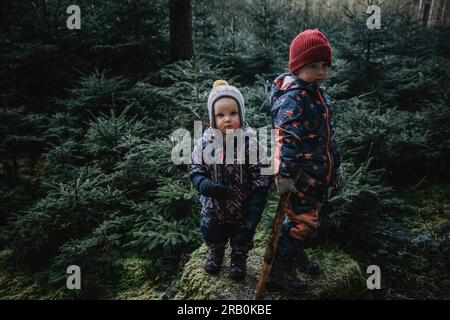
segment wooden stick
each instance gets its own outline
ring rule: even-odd
[[[281,232],[282,224],[289,201],[290,192],[281,196],[279,201],[272,228],[271,236],[267,245],[265,254],[264,258],[264,262],[256,289],[255,300],[259,300],[265,287],[267,279],[270,273],[274,258],[275,258],[276,250]]]

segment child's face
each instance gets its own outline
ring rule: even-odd
[[[327,77],[329,69],[329,66],[327,61],[319,61],[321,62],[317,62],[309,64],[303,67],[297,71],[297,76],[301,78],[307,82],[311,83],[315,82],[319,85],[323,83]]]
[[[232,98],[224,97],[226,98],[221,98],[215,102],[214,107],[214,111],[216,127],[225,135],[227,129],[236,129],[240,128],[240,121],[238,105],[236,101]]]

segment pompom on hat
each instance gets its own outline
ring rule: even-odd
[[[211,127],[216,128],[215,122],[214,111],[214,105],[217,100],[221,98],[227,97],[232,98],[237,102],[239,111],[240,120],[242,125],[244,124],[245,114],[245,102],[243,97],[240,91],[234,86],[230,85],[227,81],[223,80],[216,80],[213,84],[213,88],[210,92],[208,98],[207,106],[208,108],[209,116]]]
[[[330,66],[332,65],[332,49],[325,35],[317,29],[313,30],[309,29],[300,33],[292,42],[290,47],[289,70],[291,73],[295,73],[299,69],[309,64],[320,61],[327,61]]]

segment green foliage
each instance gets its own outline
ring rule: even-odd
[[[371,158],[364,164],[357,168],[344,162],[345,174],[345,184],[336,192],[332,188],[328,195],[325,208],[323,214],[324,233],[328,236],[338,233],[340,237],[346,236],[359,241],[369,240],[373,236],[369,231],[379,218],[385,214],[385,210],[401,205],[398,199],[392,198],[392,188],[379,184],[379,177],[382,170],[369,170]]]
[[[137,251],[150,257],[153,264],[154,270],[158,270],[158,273],[154,275],[156,279],[163,279],[170,276],[171,266],[176,269],[181,255],[187,251],[189,252],[197,247],[201,243],[200,238],[200,233],[198,229],[198,220],[195,215],[189,214],[184,207],[185,212],[176,219],[170,213],[164,212],[165,208],[160,206],[154,202],[142,202],[133,204],[133,209],[139,213],[129,231],[130,240],[125,246]]]
[[[113,109],[108,116],[103,114],[89,122],[89,127],[86,134],[84,148],[89,156],[95,159],[99,159],[101,164],[106,168],[112,169],[113,164],[117,162],[132,146],[140,143],[140,139],[146,131],[146,118],[137,119],[138,115],[134,115],[131,119],[127,119],[127,112],[131,109],[127,106],[117,117]]]
[[[168,65],[144,81],[139,82],[129,91],[129,103],[136,108],[149,117],[148,125],[156,129],[150,133],[153,138],[160,138],[169,136],[175,128],[180,127],[188,128],[193,126],[193,121],[202,121],[206,124],[209,120],[205,103],[210,90],[214,81],[221,78],[222,71],[220,67],[214,66],[203,59],[195,58],[190,61],[181,61]]]
[[[0,244],[9,250],[0,253],[0,296],[23,298],[76,298],[121,297],[170,298],[176,295],[178,278],[187,258],[201,244],[198,194],[190,183],[186,165],[175,166],[171,159],[172,142],[169,136],[177,127],[192,130],[194,121],[202,120],[205,127],[209,120],[206,101],[214,79],[225,79],[242,90],[246,102],[247,120],[254,128],[270,127],[270,85],[275,76],[287,70],[290,42],[302,29],[318,28],[325,32],[333,47],[333,65],[327,84],[337,104],[332,108],[338,143],[343,157],[346,180],[341,190],[330,192],[325,199],[319,243],[324,246],[346,247],[354,259],[364,265],[375,260],[386,267],[386,279],[407,293],[413,278],[418,297],[421,285],[429,291],[429,298],[448,296],[445,283],[448,279],[448,195],[438,182],[449,178],[450,133],[448,56],[450,51],[448,27],[424,28],[416,20],[417,14],[388,1],[382,5],[383,15],[382,29],[369,31],[365,25],[367,17],[358,7],[352,11],[330,10],[320,1],[194,1],[194,32],[197,56],[191,60],[168,64],[169,20],[167,0],[101,2],[81,1],[83,29],[69,32],[65,27],[67,1],[42,1],[33,3],[5,2],[0,13],[2,37],[0,43]],[[82,292],[69,292],[65,289],[66,269],[71,263],[82,267]],[[279,198],[272,192],[265,210],[262,224],[264,232],[270,230]],[[313,253],[334,262],[334,252],[325,257],[319,248]],[[266,235],[257,237],[256,242],[261,250]],[[194,254],[195,261],[204,252],[202,248]],[[426,182],[438,187],[420,188]],[[396,192],[406,187],[407,195]],[[430,278],[421,278],[420,274],[430,274]],[[189,267],[185,272],[200,272]]]
[[[96,69],[93,73],[81,76],[76,82],[74,87],[67,90],[71,99],[67,100],[57,100],[56,102],[62,109],[70,111],[72,115],[76,116],[80,120],[85,121],[89,119],[91,115],[97,116],[102,113],[109,111],[111,107],[115,108],[122,106],[125,102],[123,98],[124,93],[128,80],[123,77],[107,77],[106,70],[100,71]]]
[[[70,265],[78,265],[81,269],[83,273],[82,282],[82,287],[87,291],[82,294],[83,297],[92,297],[108,288],[114,281],[113,274],[118,272],[120,267],[118,260],[122,246],[126,239],[126,233],[133,220],[133,216],[124,216],[112,215],[109,220],[105,219],[102,223],[94,228],[90,233],[85,236],[70,240],[61,245],[58,255],[54,259],[48,274],[49,281],[50,285],[55,286],[63,287],[68,277],[60,270],[64,270]]]
[[[386,174],[394,180],[399,177],[405,178],[409,175],[408,180],[419,179],[439,161],[443,161],[442,155],[448,150],[448,131],[443,124],[450,116],[448,108],[430,103],[428,108],[416,112],[400,111],[395,108],[388,108],[375,104],[372,99],[356,97],[345,101],[338,101],[336,123],[338,128],[337,133],[337,138],[345,158],[357,163],[362,163],[369,157],[374,157],[374,167],[386,169]],[[414,168],[414,173],[409,172]]]
[[[413,111],[426,109],[431,105],[440,103],[446,95],[444,84],[449,81],[449,76],[446,71],[446,67],[447,61],[442,57],[409,57],[387,56],[384,63],[386,67],[382,86],[383,94],[380,100],[388,104],[398,106],[404,110]]]
[[[255,75],[257,80],[252,86],[242,87],[241,90],[242,93],[245,98],[246,110],[246,120],[255,130],[262,127],[267,126],[269,129],[271,126],[270,118],[271,108],[269,100],[271,83],[268,79],[260,75]]]
[[[132,256],[143,257],[152,261],[146,267],[153,281],[169,281],[178,268],[177,259],[199,245],[200,235],[198,228],[198,194],[193,190],[188,178],[186,165],[177,167],[172,163],[171,156],[172,143],[163,132],[171,128],[164,128],[164,119],[171,121],[171,115],[177,114],[181,125],[196,119],[193,112],[202,110],[212,81],[217,78],[211,66],[203,61],[179,62],[161,71],[152,85],[143,81],[127,90],[124,79],[118,78],[107,78],[97,72],[90,76],[81,78],[67,100],[55,100],[59,106],[71,106],[68,111],[55,114],[48,121],[53,125],[47,129],[44,136],[48,144],[47,150],[43,155],[45,177],[39,190],[46,196],[38,199],[26,209],[16,212],[9,220],[4,239],[13,250],[21,268],[40,271],[39,277],[46,279],[52,288],[63,287],[66,274],[60,271],[72,263],[83,268],[85,293],[67,296],[74,298],[91,297],[108,291],[120,271],[120,261],[125,257]],[[161,101],[169,108],[175,101],[184,113],[180,111],[168,113],[157,110],[158,118],[150,110],[146,112],[153,120],[136,112],[147,102],[138,96],[130,100],[137,89],[145,95],[150,91],[160,93]],[[88,122],[80,123],[84,116],[79,111],[78,106],[84,106],[91,118]],[[174,94],[186,96],[181,103],[174,99]],[[117,100],[109,100],[109,96],[116,97],[113,93],[117,93]],[[159,87],[165,83],[168,87]],[[165,138],[151,139],[159,136]]]
[[[170,153],[172,145],[169,139],[158,139],[151,141],[144,139],[137,139],[135,144],[129,146],[127,151],[124,155],[121,160],[116,163],[112,175],[115,182],[128,190],[128,195],[134,195],[138,198],[147,200],[150,196],[148,190],[154,188],[157,183],[157,179],[162,176],[171,176],[177,171],[176,167],[171,164]],[[158,170],[149,170],[149,168],[158,168]]]
[[[107,182],[104,176],[97,174],[93,178],[81,173],[77,179],[69,183],[56,183],[48,185],[48,193],[46,198],[39,201],[28,210],[25,214],[17,215],[12,224],[12,242],[20,258],[30,255],[40,255],[44,252],[50,253],[55,251],[65,242],[73,238],[77,238],[91,232],[93,228],[109,217],[115,217],[123,207],[124,198],[121,192],[111,187]]]
[[[29,112],[24,106],[13,108],[5,107],[0,108],[0,123],[3,123],[0,127],[0,159],[2,163],[3,173],[6,177],[16,177],[19,173],[20,167],[19,158],[27,158],[32,170],[36,163],[38,156],[42,151],[45,144],[45,140],[42,134],[46,127],[44,116],[41,114]]]

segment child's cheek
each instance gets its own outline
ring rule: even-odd
[[[235,129],[241,128],[240,118],[238,116],[236,120],[235,119],[235,123],[234,125]]]

